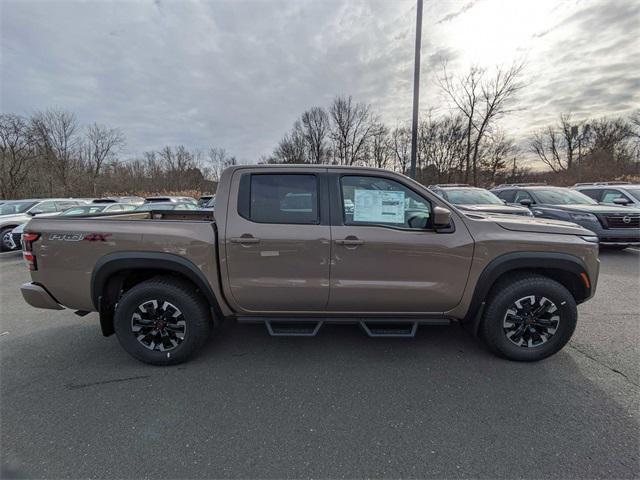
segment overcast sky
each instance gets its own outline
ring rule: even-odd
[[[245,162],[255,162],[261,154],[268,154],[302,111],[313,105],[327,105],[336,94],[349,94],[359,101],[369,102],[390,126],[410,120],[415,26],[415,0],[241,0],[211,1],[127,0],[113,1],[1,0],[1,111],[26,114],[55,106],[75,112],[82,123],[95,122],[121,127],[127,137],[127,155],[134,155],[169,144],[205,150],[210,146],[222,146]],[[441,57],[447,58],[453,70],[463,71],[473,64],[490,68],[526,57],[525,81],[527,85],[516,105],[520,109],[503,120],[504,129],[521,138],[532,130],[554,120],[560,112],[573,111],[576,117],[626,114],[640,107],[640,6],[637,0],[598,1],[490,0],[468,1],[425,0],[422,53],[423,67],[421,109],[444,113],[448,107],[433,81]]]

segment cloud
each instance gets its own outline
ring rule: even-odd
[[[467,3],[457,10],[456,11],[446,15],[439,20],[438,20],[437,24],[440,24],[452,21],[472,8],[477,1],[478,0],[474,0]]]
[[[327,105],[336,94],[351,94],[356,100],[371,103],[375,111],[390,125],[409,120],[411,113],[415,11],[415,0],[282,0],[204,1],[124,0],[119,2],[33,1],[4,0],[0,29],[1,58],[0,99],[4,112],[28,113],[54,106],[74,111],[83,123],[98,122],[121,128],[126,133],[129,156],[166,145],[182,144],[203,150],[219,145],[249,163],[270,152],[303,110],[315,105]],[[425,2],[421,109],[447,111],[446,102],[439,94],[435,80],[441,58],[447,59],[452,73],[463,72],[474,62],[488,67],[527,52],[526,88],[515,106],[517,111],[503,119],[505,130],[522,136],[539,125],[555,119],[561,111],[573,110],[580,115],[622,114],[640,103],[639,72],[640,54],[635,36],[640,15],[638,3],[614,1],[540,6],[535,2],[468,2],[453,12],[446,2]]]

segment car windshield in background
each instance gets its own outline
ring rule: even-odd
[[[26,212],[30,208],[38,202],[32,202],[10,201],[0,205],[0,215],[9,215],[20,214]]]
[[[455,205],[504,205],[504,202],[491,192],[482,190],[468,189],[448,189],[444,191],[444,193],[446,199]]]
[[[67,209],[60,215],[65,216],[69,216],[90,215],[97,214],[103,212],[107,205],[90,205],[92,206],[79,207]]]
[[[158,202],[152,201],[154,202],[144,204],[136,208],[136,211],[141,211],[162,210],[172,210],[176,208],[177,204],[171,203],[164,203]]]
[[[625,191],[631,195],[636,199],[640,201],[640,187],[634,187],[632,188],[626,188]]]
[[[536,189],[534,193],[540,203],[555,205],[594,205],[598,203],[589,197],[581,193],[574,190],[559,188],[550,189]]]

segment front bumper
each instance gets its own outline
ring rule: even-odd
[[[600,245],[620,245],[618,246],[626,245],[630,246],[635,245],[640,245],[640,228],[605,228],[601,225],[593,222],[574,222],[591,231],[598,237]]]
[[[29,282],[22,285],[20,289],[24,299],[28,304],[36,308],[60,310],[64,309],[46,290],[45,288],[37,284]]]

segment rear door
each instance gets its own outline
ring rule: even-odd
[[[473,241],[465,225],[454,214],[452,227],[436,233],[431,222],[434,200],[408,183],[403,183],[395,177],[381,173],[347,173],[343,170],[330,170],[330,187],[332,211],[332,231],[333,245],[329,308],[332,312],[395,314],[441,313],[452,309],[460,302],[466,283],[473,255]]]
[[[227,210],[225,235],[226,268],[231,305],[241,312],[273,313],[278,312],[324,312],[329,296],[329,279],[330,233],[326,169],[284,170],[239,169],[232,176],[229,199],[238,199],[230,202]]]

